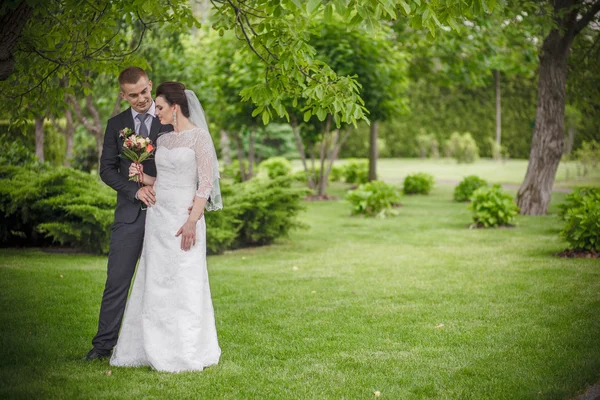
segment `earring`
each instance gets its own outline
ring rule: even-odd
[[[173,112],[173,121],[174,129],[177,125],[177,113],[175,109]]]

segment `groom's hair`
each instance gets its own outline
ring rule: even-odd
[[[121,72],[118,79],[119,85],[128,84],[136,84],[142,77],[149,78],[145,71],[141,68],[137,67],[128,67]]]

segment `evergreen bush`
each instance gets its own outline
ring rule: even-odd
[[[116,200],[113,190],[107,187],[95,176],[69,168],[60,167],[49,170],[43,168],[21,167],[5,167],[0,167],[0,241],[5,245],[23,244],[34,245],[46,245],[54,242],[96,253],[107,253],[109,244],[110,232]]]
[[[116,201],[115,191],[102,183],[97,176],[70,168],[61,167],[51,170],[39,167],[0,166],[0,243],[5,246],[24,245],[44,246],[55,242],[64,246],[75,247],[89,252],[106,254],[109,248],[111,227]],[[301,201],[307,190],[292,188],[290,177],[281,177],[273,180],[263,180],[256,178],[246,182],[230,184],[221,181],[221,188],[224,201],[224,210],[205,213],[207,228],[207,251],[212,254],[221,253],[226,250],[243,247],[269,244],[279,237],[287,235],[290,230],[302,226],[295,218],[303,208]]]

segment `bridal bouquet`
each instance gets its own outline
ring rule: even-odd
[[[131,128],[125,128],[120,131],[120,137],[124,140],[123,149],[121,156],[132,161],[133,162],[139,164],[152,156],[154,149],[152,142],[149,138],[145,138],[136,134]],[[141,175],[134,175],[128,179],[141,183]]]

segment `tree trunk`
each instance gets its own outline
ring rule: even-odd
[[[369,173],[368,180],[370,181],[377,180],[377,172],[376,170],[378,154],[377,142],[378,132],[378,121],[371,121],[370,132],[370,137],[369,160]]]
[[[315,185],[309,170],[307,163],[305,149],[303,141],[300,133],[300,129],[296,117],[290,112],[290,120],[292,128],[296,146],[300,156],[304,170],[306,174],[309,188],[313,190],[315,189]]]
[[[65,156],[63,165],[69,167],[71,166],[71,160],[73,156],[73,137],[75,129],[76,128],[74,123],[73,116],[71,109],[67,107],[65,110],[65,117],[66,123],[64,127],[62,126],[53,118],[52,121],[56,129],[64,134],[66,143]]]
[[[329,115],[326,121],[323,133],[322,138],[320,153],[320,166],[318,180],[318,185],[317,196],[324,196],[326,191],[327,185],[325,174],[325,161],[329,153],[329,137],[332,117]]]
[[[225,130],[221,129],[220,144],[221,152],[221,156],[225,165],[231,165],[232,161],[231,154],[231,148],[229,136]]]
[[[78,119],[94,137],[96,142],[98,158],[98,162],[101,159],[103,142],[103,128],[99,113],[94,104],[92,94],[88,94],[85,99],[86,103],[86,107],[92,119],[90,119],[84,116],[79,101],[73,96],[68,97]]]
[[[244,182],[249,179],[246,173],[245,164],[244,166],[245,153],[242,140],[241,141],[241,136],[239,132],[238,132],[234,134],[234,140],[236,144],[237,150],[237,156],[239,163],[241,181]]]
[[[501,155],[501,99],[500,76],[499,70],[494,70],[495,87],[496,101],[496,132],[497,154],[493,154],[496,160],[501,160],[502,156]]]
[[[576,130],[574,125],[569,125],[568,130],[568,134],[565,151],[565,154],[569,155],[572,151],[574,143],[574,139],[575,133]]]
[[[6,80],[13,73],[15,60],[13,53],[14,48],[23,29],[33,12],[33,8],[28,5],[26,1],[22,1],[16,8],[7,10],[5,14],[0,17],[0,81]]]
[[[37,158],[42,162],[44,162],[44,121],[45,117],[39,117],[35,119],[35,147],[36,151],[35,152]]]
[[[329,163],[324,175],[324,181],[327,182],[335,161],[338,157],[341,148],[347,139],[352,129],[347,128],[344,132],[340,138],[340,131],[336,129],[333,134],[333,137],[331,150],[328,156],[329,160]],[[325,192],[326,186],[323,190],[323,195]]]
[[[120,95],[120,93],[117,93],[116,99],[114,104],[113,109],[111,113],[111,117],[113,117],[119,114],[121,110],[121,103],[122,99]]]
[[[521,210],[521,214],[528,215],[545,215],[550,201],[552,189],[557,169],[563,152],[564,142],[564,123],[567,69],[567,58],[572,41],[572,37],[562,37],[558,30],[554,29],[544,41],[540,62],[536,118],[527,173],[518,193],[517,202]]]
[[[248,150],[248,174],[250,178],[255,175],[254,174],[255,154],[255,132],[252,130],[249,131]]]

